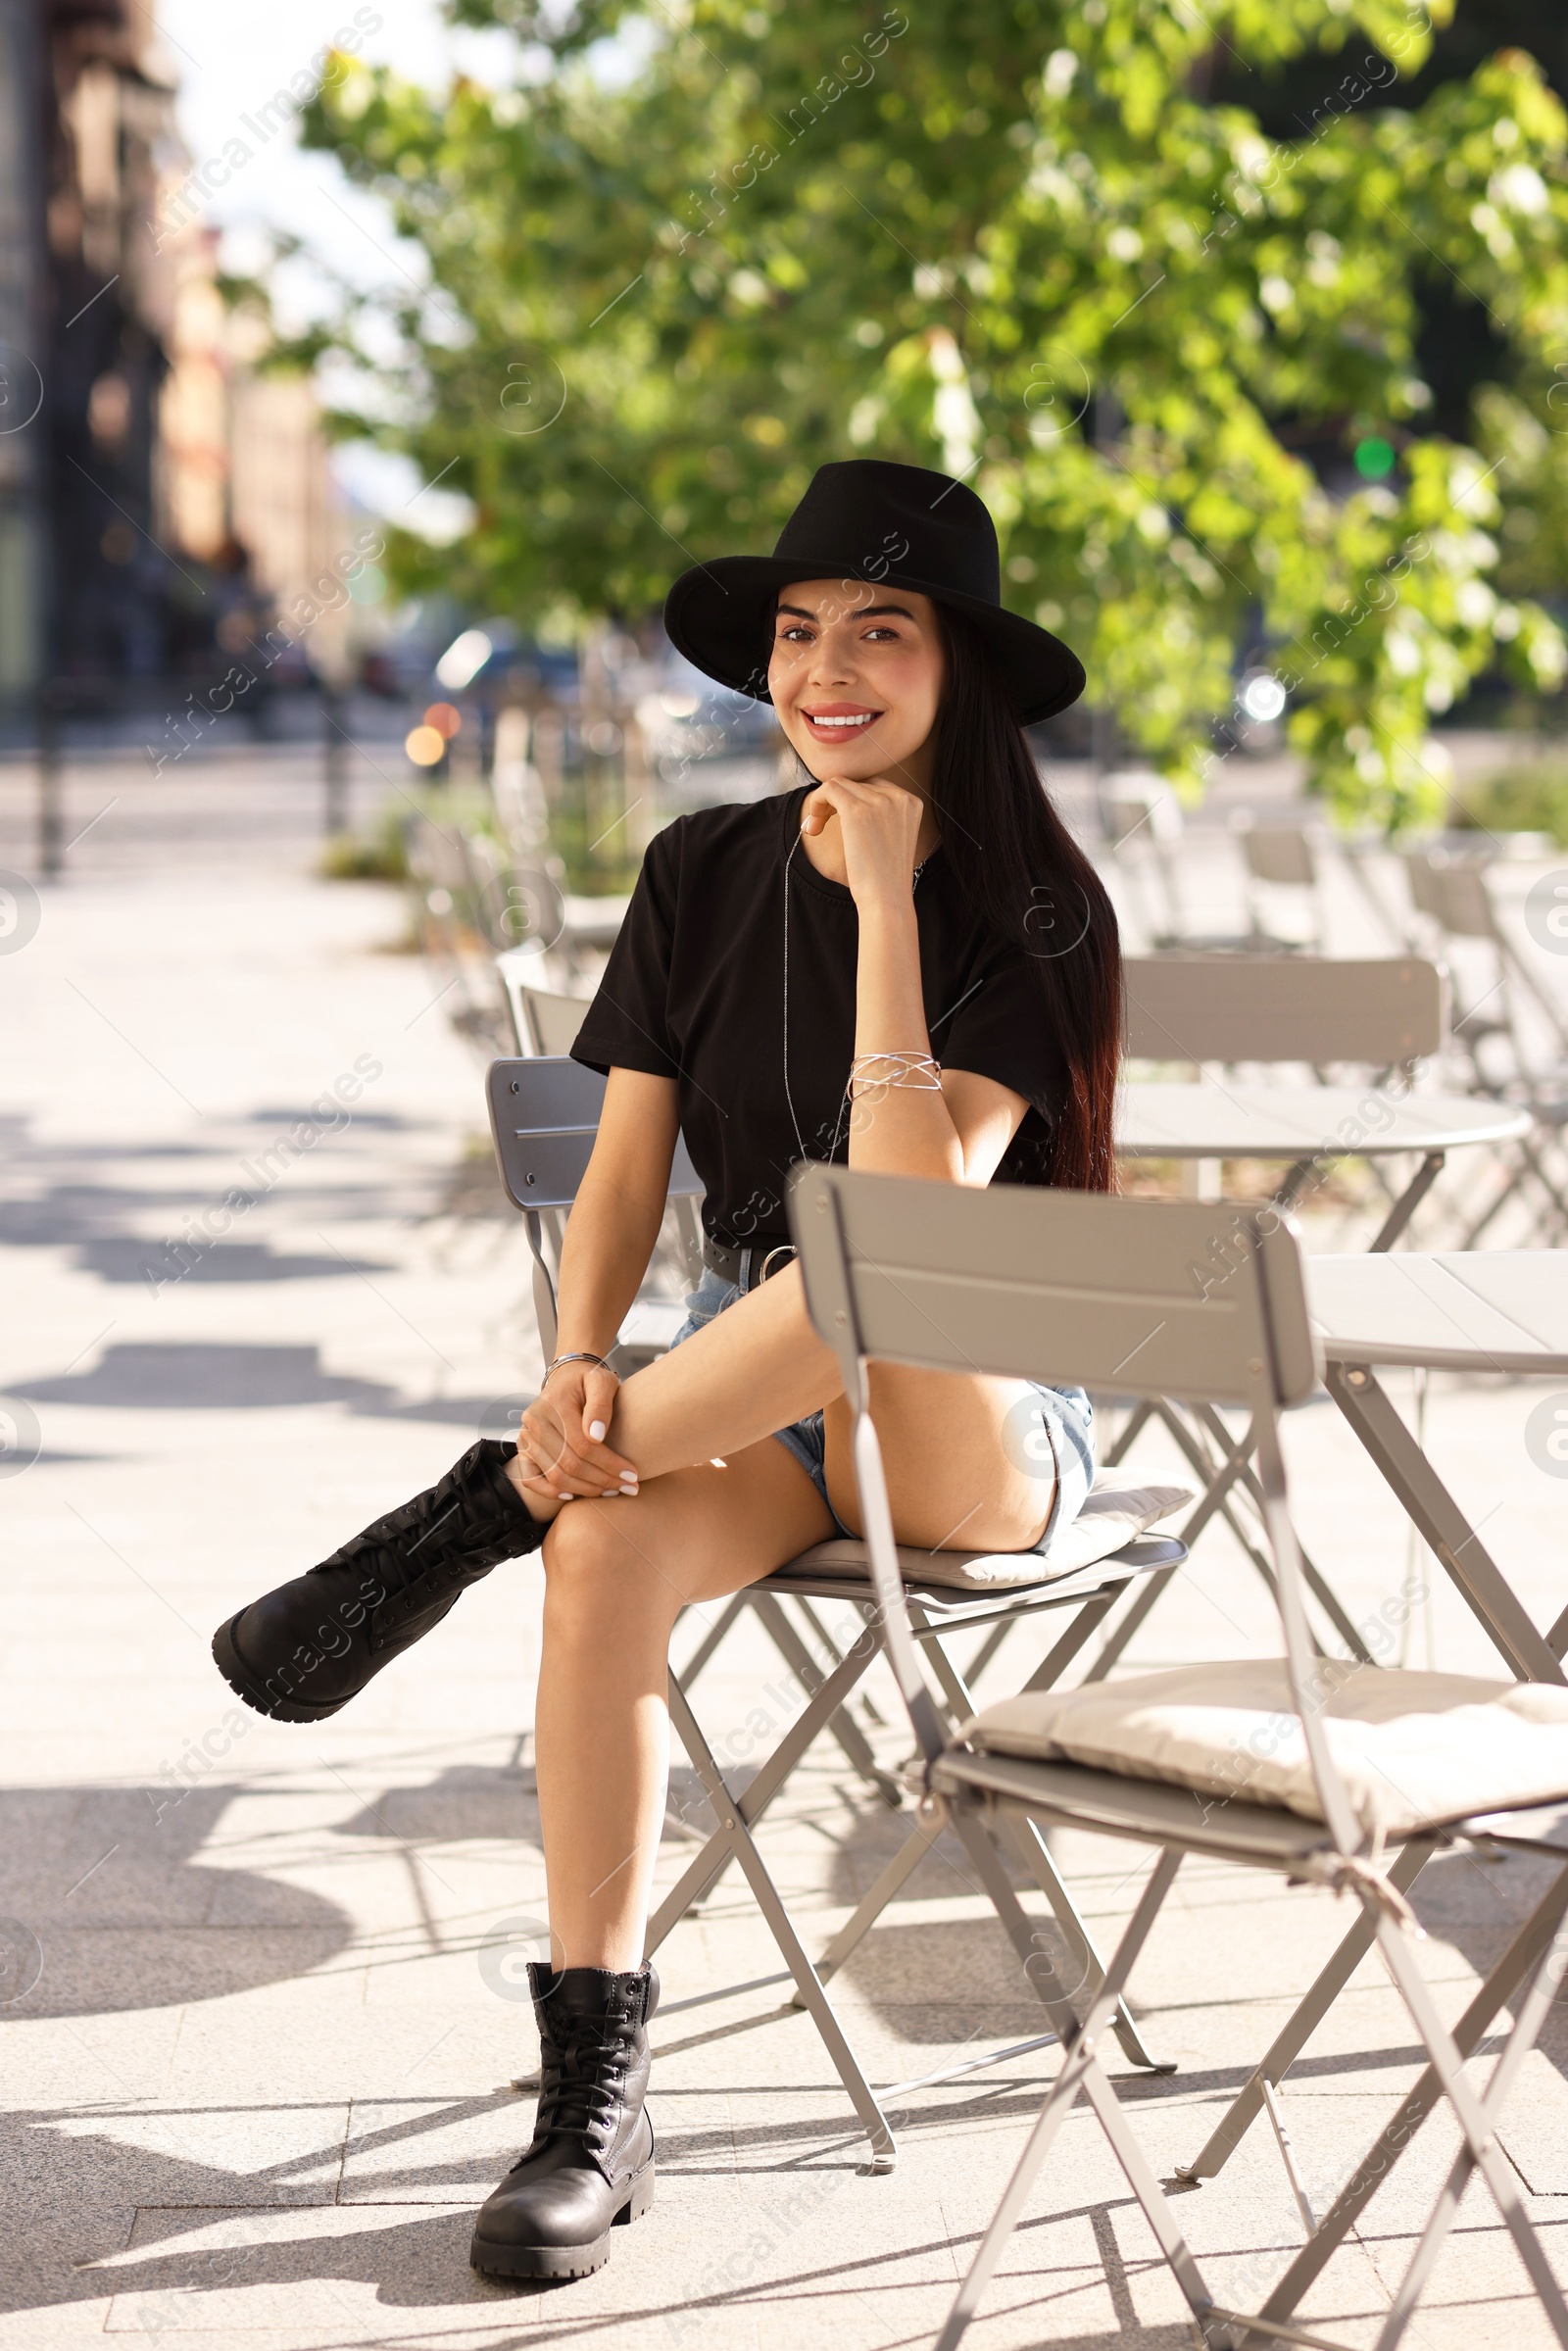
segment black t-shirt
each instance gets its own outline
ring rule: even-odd
[[[798,838],[805,784],[787,795],[683,814],[654,839],[600,987],[572,1049],[572,1057],[603,1072],[618,1066],[676,1079],[682,1134],[705,1190],[704,1224],[716,1241],[733,1246],[788,1241],[785,1181],[796,1162],[848,1158],[847,1086],[855,1044],[858,914],[850,889],[815,872],[800,845],[788,866],[788,1087],[785,1078],[785,863]],[[923,994],[932,1053],[943,1065],[991,1077],[1031,1103],[994,1181],[1036,1182],[1064,1087],[1064,1065],[1041,990],[1023,953],[971,916],[940,847],[914,884]]]

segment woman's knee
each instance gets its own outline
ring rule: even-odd
[[[674,1614],[664,1605],[662,1583],[626,1522],[638,1507],[632,1500],[605,1504],[577,1501],[560,1512],[550,1529],[541,1552],[546,1577],[546,1621],[562,1631],[579,1628],[594,1634],[605,1625],[624,1623],[630,1614]]]

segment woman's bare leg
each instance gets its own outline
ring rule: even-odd
[[[848,1417],[834,1357],[808,1324],[800,1275],[793,1267],[726,1310],[704,1330],[622,1386],[611,1439],[644,1478],[638,1496],[575,1501],[560,1510],[544,1545],[547,1592],[536,1730],[538,1776],[555,1964],[627,1970],[639,1961],[667,1777],[666,1670],[670,1632],[682,1605],[735,1592],[832,1533],[831,1517],[810,1480],[771,1432],[825,1406],[830,1493],[846,1524],[858,1523],[848,1454]],[[882,1444],[900,1540],[928,1548],[1025,1548],[1049,1517],[1054,1489],[1004,1438],[1004,1422],[1029,1391],[1019,1382],[874,1366],[871,1375],[872,1413]]]
[[[792,1266],[725,1310],[703,1330],[622,1385],[616,1399],[609,1441],[648,1480],[737,1452],[813,1410],[828,1408],[829,1490],[846,1524],[858,1524],[847,1446],[849,1419],[835,1357],[808,1322],[800,1269]],[[1030,1391],[1019,1381],[874,1365],[871,1374],[872,1414],[883,1449],[900,1539],[926,1548],[1019,1549],[1032,1544],[1047,1522],[1054,1487],[1017,1445],[1007,1445],[1005,1423]],[[541,1497],[517,1478],[536,1508]]]
[[[728,1466],[679,1470],[646,1483],[637,1498],[575,1502],[560,1513],[545,1542],[546,1600],[535,1740],[554,1964],[626,1971],[640,1962],[651,1876],[662,1829],[667,1773],[666,1669],[670,1633],[681,1606],[732,1593],[833,1533],[830,1514],[799,1461],[769,1438],[729,1457]]]

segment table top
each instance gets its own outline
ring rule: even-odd
[[[1511,1140],[1527,1132],[1532,1121],[1525,1109],[1483,1100],[1436,1094],[1392,1099],[1373,1088],[1250,1085],[1203,1081],[1196,1084],[1164,1083],[1132,1084],[1120,1089],[1117,1109],[1117,1149],[1124,1157],[1248,1157],[1292,1159],[1451,1150]]]
[[[1476,1251],[1438,1255],[1403,1253],[1310,1256],[1305,1261],[1310,1315],[1329,1361],[1557,1375],[1568,1374],[1568,1249],[1521,1251]]]

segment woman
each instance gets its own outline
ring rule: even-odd
[[[534,2141],[481,2211],[471,2258],[479,2268],[515,2276],[579,2277],[607,2259],[610,2228],[646,2210],[654,2182],[646,2027],[658,1986],[640,1952],[666,1788],[666,1648],[681,1608],[722,1598],[858,1521],[846,1408],[831,1353],[809,1326],[783,1205],[789,1168],[810,1157],[976,1186],[1002,1180],[1108,1190],[1120,1008],[1116,926],[1105,894],[1048,802],[1021,728],[1081,693],[1082,667],[1053,636],[1002,609],[996,533],[981,500],[949,477],[877,461],[823,465],[769,559],[733,558],[685,573],[665,606],[669,637],[709,675],[769,697],[806,776],[785,796],[685,815],[657,838],[573,1055],[608,1074],[599,1137],[565,1233],[557,1353],[512,1445],[481,1442],[438,1485],[220,1631],[214,1653],[240,1696],[284,1720],[322,1720],[504,1558],[542,1547],[547,1589],[535,1738],[553,1962],[530,1970],[544,2056]],[[879,1366],[870,1390],[901,1541],[969,1551],[1044,1547],[1081,1503],[1093,1474],[1091,1415],[1083,1391]],[[622,1385],[607,1361],[655,1246],[678,1131],[705,1184],[705,1273],[673,1349]]]

